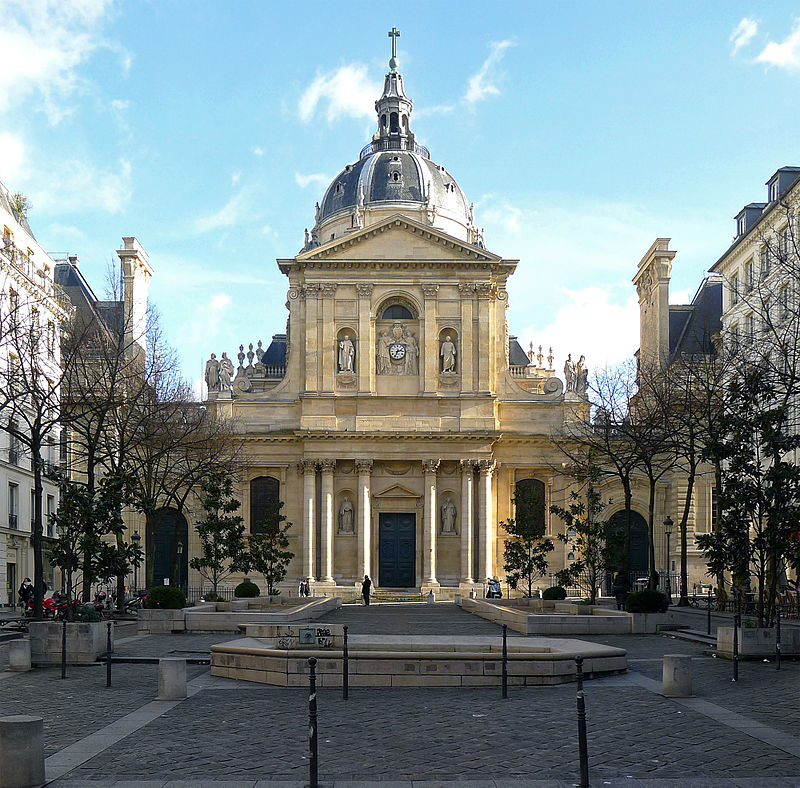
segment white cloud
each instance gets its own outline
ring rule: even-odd
[[[0,178],[11,191],[16,191],[15,182],[23,175],[22,164],[25,158],[25,146],[23,140],[19,137],[7,132],[0,132]]]
[[[31,189],[32,202],[40,209],[55,213],[84,212],[88,210],[98,210],[113,214],[121,212],[130,201],[132,194],[132,168],[130,162],[121,158],[118,163],[118,169],[114,171],[102,171],[88,162],[77,160],[66,160],[55,165],[46,172],[37,174],[36,181],[41,186]]]
[[[232,173],[231,178],[232,184],[234,184],[238,183],[241,177],[241,171],[236,171]]]
[[[342,66],[335,71],[317,75],[311,84],[305,89],[298,102],[298,113],[301,120],[307,124],[314,116],[318,108],[327,103],[326,117],[329,125],[343,117],[360,118],[374,118],[374,101],[382,93],[380,84],[369,79],[367,65],[356,63]]]
[[[691,303],[691,299],[694,293],[688,289],[671,291],[669,295],[669,304],[682,305]]]
[[[729,41],[732,45],[732,54],[736,54],[740,49],[748,45],[758,31],[758,22],[754,19],[744,17],[730,35]]]
[[[763,63],[767,65],[782,68],[788,71],[800,70],[800,18],[794,20],[792,30],[782,42],[770,41],[756,58],[756,62]]]
[[[305,175],[297,172],[295,172],[295,180],[298,186],[305,188],[310,185],[315,184],[323,186],[328,186],[333,178],[323,173],[313,173]]]
[[[11,104],[18,106],[22,98],[31,92],[39,93],[43,101],[43,108],[53,125],[72,110],[64,101],[80,86],[79,68],[99,47],[108,46],[102,36],[102,27],[112,6],[113,0],[3,0],[3,22],[0,28],[0,50],[3,54],[3,66],[0,70],[0,111],[8,109]]]
[[[116,99],[111,101],[111,107],[113,111],[120,113],[127,111],[129,108],[131,103],[130,100],[122,100]]]
[[[492,95],[496,95],[500,93],[497,83],[502,75],[498,73],[497,67],[502,59],[506,50],[515,44],[510,39],[499,42],[491,42],[490,47],[490,53],[478,71],[469,78],[464,100],[469,104],[473,104]]]
[[[196,232],[206,232],[234,226],[243,218],[249,216],[249,211],[247,207],[247,197],[244,189],[235,195],[219,210],[213,213],[199,217],[194,221],[193,225]]]
[[[258,147],[254,147],[250,149],[254,156],[258,157],[262,157],[264,155],[264,151],[262,148]]]
[[[274,232],[273,228],[268,225],[264,225],[261,229],[261,234],[267,236],[273,234],[274,234]]]

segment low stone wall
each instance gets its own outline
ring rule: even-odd
[[[771,628],[738,627],[738,649],[741,657],[770,657],[775,655],[776,645],[776,630]],[[793,656],[800,655],[800,630],[793,627],[784,627],[781,631],[781,653],[785,656],[789,655]],[[717,651],[724,654],[733,655],[733,645],[734,627],[717,627]]]
[[[142,634],[160,634],[189,631],[196,632],[237,632],[241,626],[251,624],[275,624],[313,620],[341,606],[340,598],[317,597],[292,600],[287,600],[286,604],[277,605],[255,599],[234,600],[226,603],[206,603],[177,610],[145,609],[138,612],[138,632]]]
[[[107,622],[77,622],[67,623],[67,662],[71,664],[92,663],[100,656],[106,654],[107,638]],[[33,665],[43,665],[60,664],[61,660],[62,626],[61,622],[46,621],[29,623],[29,634],[31,645],[31,661]],[[114,639],[114,629],[112,625],[112,650]]]
[[[499,686],[502,672],[501,644],[498,638],[418,637],[411,638],[384,636],[377,641],[364,636],[355,636],[349,639],[349,686],[396,687],[423,686]],[[307,627],[308,646],[301,644],[303,628],[295,627],[269,637],[248,637],[211,647],[211,675],[281,686],[306,686],[308,682],[308,657],[318,658],[317,670],[318,686],[342,686],[342,656],[339,628],[326,626],[321,628]],[[626,653],[623,649],[577,640],[541,639],[519,643],[513,637],[508,644],[508,667],[509,685],[549,685],[569,682],[575,679],[575,655],[581,654],[586,679],[626,671]]]

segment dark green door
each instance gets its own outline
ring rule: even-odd
[[[379,586],[385,588],[401,588],[414,587],[416,578],[415,544],[416,534],[415,513],[379,513]]]

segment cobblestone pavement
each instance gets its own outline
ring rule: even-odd
[[[319,691],[320,778],[343,788],[380,783],[383,788],[412,788],[412,781],[425,781],[425,788],[441,785],[538,788],[572,785],[577,777],[575,686],[509,688],[509,700],[501,700],[499,688],[352,689],[346,703],[337,689]],[[115,780],[128,780],[127,785],[180,788],[182,781],[244,781],[226,788],[252,788],[258,780],[287,780],[263,784],[263,788],[297,788],[307,779],[307,690],[270,687],[209,677],[204,666],[189,666],[189,677],[204,683],[205,688],[52,783],[67,788],[110,786]],[[800,786],[800,758],[619,676],[585,683],[592,785],[659,786]],[[68,680],[61,682],[59,669],[37,670],[27,674],[0,674],[0,710],[2,714],[27,713],[44,716],[48,755],[96,731],[154,699],[157,681],[155,665],[114,664],[114,687],[106,689],[104,667],[70,668]],[[693,654],[697,697],[794,736],[796,732],[800,662],[786,662],[779,673],[772,663],[742,662],[739,684],[731,684],[731,662],[704,656],[701,645],[658,636],[600,636],[594,640],[628,649],[631,670],[658,681],[664,653]],[[499,634],[501,628],[446,604],[348,607],[325,618],[326,622],[347,623],[354,634]],[[201,655],[213,643],[232,639],[233,635],[192,634],[132,637],[117,645],[116,656]]]

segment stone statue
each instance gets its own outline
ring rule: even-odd
[[[205,380],[209,394],[219,392],[220,388],[220,365],[214,353],[212,353],[209,360],[206,362],[205,371]]]
[[[232,362],[227,356],[226,352],[223,352],[219,364],[219,379],[220,391],[229,392],[231,388],[231,383],[234,370]]]
[[[309,232],[307,228],[305,228],[304,233],[304,248],[308,247],[310,239],[309,234]]]
[[[347,335],[339,342],[338,365],[338,372],[354,372],[354,362],[355,348],[351,339]]]
[[[581,355],[575,367],[575,392],[582,397],[586,397],[588,389],[588,369],[585,362],[585,356]]]
[[[449,495],[445,500],[441,508],[441,534],[456,534],[455,524],[457,513],[456,507]]]
[[[319,202],[315,202],[315,224],[318,225],[320,220],[321,212]]]
[[[419,366],[419,346],[414,331],[410,329],[406,332],[405,339],[406,352],[405,363],[405,374],[412,375],[417,375]]]
[[[388,331],[384,330],[379,333],[377,345],[376,360],[376,370],[377,374],[389,374],[391,364],[389,350],[390,340]]]
[[[442,373],[454,373],[456,364],[456,348],[451,339],[450,334],[446,335],[440,349],[440,355],[442,359]]]
[[[576,378],[576,370],[575,365],[571,358],[571,352],[567,357],[564,367],[565,387],[565,392],[575,392]]]
[[[350,534],[354,533],[354,508],[352,503],[348,497],[345,497],[340,506],[338,516],[338,533],[343,534]]]

